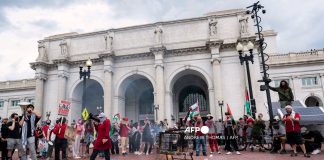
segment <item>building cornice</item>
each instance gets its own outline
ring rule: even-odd
[[[22,90],[35,89],[36,87],[36,79],[25,79],[21,80],[9,81],[4,81],[0,82],[0,92],[16,90]]]

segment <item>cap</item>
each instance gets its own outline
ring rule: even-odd
[[[126,117],[123,118],[124,121],[128,121],[128,118]]]
[[[26,106],[32,104],[28,102],[21,102],[17,105],[22,106]]]
[[[287,109],[292,109],[292,106],[290,105],[288,105],[284,108]]]
[[[247,123],[251,123],[249,122],[254,123],[254,119],[250,117],[250,118],[247,119]]]

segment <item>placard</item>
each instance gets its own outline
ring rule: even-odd
[[[59,115],[64,116],[68,116],[70,110],[71,104],[70,102],[65,100],[61,100],[59,104],[58,116]]]

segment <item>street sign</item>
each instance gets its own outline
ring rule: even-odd
[[[82,112],[82,116],[84,120],[87,120],[89,116],[89,114],[86,108],[84,108],[84,110]]]
[[[65,100],[61,100],[59,104],[58,115],[64,116],[68,116],[71,106],[71,102]]]

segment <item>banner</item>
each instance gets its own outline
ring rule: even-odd
[[[61,100],[59,104],[58,115],[64,116],[68,116],[71,106],[71,102],[65,100]]]

